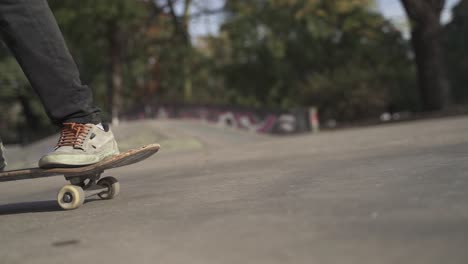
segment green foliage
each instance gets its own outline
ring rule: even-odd
[[[41,136],[42,132],[46,133],[52,129],[45,113],[39,100],[35,95],[20,67],[14,58],[9,53],[4,46],[1,46],[0,51],[0,137],[5,142],[17,141],[22,138],[23,143]]]
[[[445,38],[444,48],[445,48],[447,59],[446,63],[452,87],[453,97],[456,103],[468,103],[468,90],[466,86],[468,82],[468,53],[467,49],[468,45],[468,1],[461,1],[453,10],[453,21],[447,25],[444,30]]]
[[[412,76],[414,72],[408,51],[408,44],[394,28],[379,15],[369,10],[369,1],[347,1],[343,0],[321,1],[291,0],[239,1],[227,2],[228,17],[222,31],[227,37],[224,45],[220,49],[226,49],[224,61],[226,84],[232,93],[231,101],[236,104],[246,104],[262,106],[291,107],[313,105],[319,106],[325,116],[347,120],[375,116],[391,104],[403,108],[416,105],[416,93]]]

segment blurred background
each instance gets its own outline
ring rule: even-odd
[[[201,119],[258,132],[283,134],[303,132],[315,129],[319,119],[323,128],[333,128],[347,125],[385,122],[410,119],[426,115],[454,114],[465,113],[468,101],[467,76],[468,0],[442,0],[325,0],[125,0],[50,0],[49,3],[65,36],[71,52],[79,66],[83,81],[93,88],[98,105],[103,109],[106,120],[116,125],[123,120],[163,118],[182,118]],[[3,44],[0,51],[0,135],[5,143],[29,143],[55,132],[56,128],[51,126],[38,100],[21,70]]]
[[[466,264],[468,228],[468,88],[468,0],[139,0],[48,0],[86,83],[91,87],[107,121],[111,123],[121,151],[155,142],[162,144],[162,151],[142,163],[105,172],[118,178],[122,187],[120,197],[105,202],[90,196],[80,210],[64,211],[57,205],[57,190],[66,183],[62,177],[0,183],[0,263],[86,263],[92,258],[95,262],[110,263],[272,264],[276,263],[439,264]],[[35,167],[39,157],[52,150],[57,141],[56,127],[50,124],[38,99],[15,61],[4,47],[0,44],[0,135],[6,144],[7,169]]]

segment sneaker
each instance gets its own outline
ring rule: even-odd
[[[56,146],[54,151],[42,157],[39,162],[39,167],[44,168],[71,167],[77,167],[90,165],[94,164],[119,153],[118,147],[113,135],[113,134],[107,125],[102,125],[71,123],[65,123],[62,128],[60,138]]]
[[[6,166],[6,162],[4,156],[4,151],[5,153],[2,141],[0,139],[0,172],[3,171]]]

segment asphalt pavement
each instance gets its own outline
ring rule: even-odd
[[[78,210],[61,211],[55,201],[57,190],[67,182],[60,177],[0,183],[0,264],[21,263],[188,263],[192,264],[229,263],[303,263],[312,264],[439,263],[468,263],[468,117],[432,120],[287,137],[264,136],[196,122],[168,121],[124,124],[122,129],[115,128],[126,148],[150,140],[163,141],[161,153],[141,163],[107,172],[121,181],[121,195],[114,200],[104,201],[92,198]],[[15,157],[35,156],[46,148],[45,141],[25,149],[13,149]]]

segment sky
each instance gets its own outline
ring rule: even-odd
[[[200,36],[212,34],[217,34],[220,25],[222,21],[222,17],[218,15],[213,15],[211,16],[206,16],[198,18],[193,20],[190,26],[190,29],[193,37],[196,38]],[[406,16],[402,6],[401,5],[400,0],[377,0],[377,5],[378,11],[382,13],[386,17],[391,20],[395,22],[396,26],[405,27],[406,23]],[[455,5],[461,0],[447,0],[446,6],[443,13],[442,20],[446,24],[451,18],[451,11],[454,5]],[[204,0],[203,3],[207,5],[210,9],[217,9],[222,7],[224,1],[220,0]],[[196,6],[195,9],[193,12],[197,12]]]
[[[209,16],[205,16],[198,18],[192,20],[190,26],[190,30],[192,34],[195,38],[199,36],[214,34],[218,33],[220,25],[222,22],[222,17],[219,15],[211,15]],[[214,10],[222,8],[224,4],[224,0],[204,0],[203,3],[208,9]],[[200,11],[195,4],[194,10],[192,10],[192,13],[196,13]]]
[[[377,0],[378,10],[386,17],[392,20],[399,20],[406,19],[406,16],[400,0]],[[446,0],[446,6],[443,13],[442,20],[444,23],[448,22],[451,18],[451,11],[454,5],[456,5],[460,0]]]

